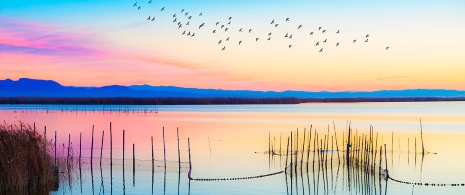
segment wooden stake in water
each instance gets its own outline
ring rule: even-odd
[[[286,170],[287,171],[288,164],[287,166],[288,161],[289,151],[289,142],[290,138],[288,136],[288,139],[286,151],[286,155],[285,170],[285,174],[287,174]]]
[[[179,170],[181,167],[180,152],[180,146],[179,131],[177,127],[177,134],[178,148],[178,162]]]
[[[81,161],[82,147],[82,134],[80,131],[80,148],[79,157],[79,161]]]
[[[135,171],[135,145],[133,142],[133,174]]]
[[[165,137],[164,128],[163,126],[162,133],[163,139],[164,153],[164,157],[165,167],[166,165],[166,152]]]
[[[57,144],[57,131],[55,131],[55,135],[54,146],[54,156],[55,166],[57,166],[57,158],[56,154]]]
[[[423,136],[422,130],[422,126],[421,117],[420,119],[420,123],[421,131],[421,135],[422,149],[422,155],[424,155],[424,151],[425,151],[424,147]]]
[[[124,166],[125,151],[125,130],[123,130],[123,147],[122,145],[123,151],[122,150],[123,153],[123,168]]]
[[[46,126],[44,126],[44,146],[45,148],[47,144],[46,133]]]
[[[103,150],[104,138],[104,131],[102,131],[102,138],[101,147],[100,162],[100,167],[102,163]]]
[[[68,167],[69,165],[69,160],[68,162],[70,155],[70,133],[69,136],[69,140],[68,145],[68,149],[67,162]]]
[[[91,164],[92,166],[93,158],[93,153],[94,139],[94,124],[92,127],[92,135],[91,150]]]

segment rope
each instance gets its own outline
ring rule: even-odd
[[[423,186],[455,186],[453,187],[461,186],[465,186],[465,183],[464,183],[458,184],[460,183],[454,184],[437,183],[428,183],[414,182],[410,182],[398,180],[393,178],[389,176],[389,173],[388,175],[388,179],[389,179],[396,182],[404,184],[412,185]]]
[[[255,179],[260,178],[267,177],[283,173],[285,171],[280,171],[268,174],[253,176],[246,177],[242,177],[224,178],[193,178],[191,177],[191,173],[192,167],[190,167],[188,174],[188,176],[189,180],[200,181],[221,181],[234,180],[238,180]]]

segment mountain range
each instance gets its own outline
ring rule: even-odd
[[[172,86],[133,85],[129,86],[114,85],[99,87],[64,86],[55,81],[49,80],[42,80],[26,78],[21,78],[16,81],[10,79],[0,80],[0,97],[67,97],[84,98],[88,97],[97,98],[120,97],[141,98],[163,98],[167,97],[188,98],[283,98],[377,98],[399,98],[422,97],[444,97],[448,98],[459,97],[465,97],[465,91],[440,89],[417,89],[395,90],[365,91],[353,91],[333,92],[323,91],[319,92],[303,91],[263,91],[241,90],[206,89],[192,88],[187,88]]]

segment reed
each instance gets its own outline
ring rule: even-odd
[[[8,125],[5,123],[0,125],[0,190],[0,194],[21,194],[25,193],[34,194],[39,194],[48,193],[52,187],[53,179],[51,168],[53,165],[52,151],[48,151],[48,146],[52,146],[52,142],[48,142],[43,136],[38,133],[29,125],[21,123],[21,127],[17,125]]]

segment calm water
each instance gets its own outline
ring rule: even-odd
[[[354,176],[348,177],[344,166],[338,163],[338,152],[331,152],[328,159],[333,159],[324,170],[313,169],[312,152],[310,156],[310,170],[306,169],[306,153],[303,169],[291,178],[289,173],[254,179],[227,181],[189,181],[187,174],[189,170],[187,138],[191,140],[192,178],[221,178],[246,177],[267,174],[284,170],[286,158],[277,156],[269,160],[269,155],[265,153],[268,149],[268,136],[271,135],[272,144],[277,152],[286,150],[288,136],[299,131],[299,139],[302,143],[304,130],[308,133],[310,127],[322,137],[327,134],[328,125],[331,130],[329,136],[337,137],[340,150],[344,145],[342,138],[345,133],[349,122],[353,130],[359,134],[367,134],[371,124],[379,137],[379,143],[387,144],[388,156],[388,168],[392,177],[406,181],[436,183],[465,183],[465,153],[463,149],[465,145],[465,102],[432,102],[430,103],[366,103],[332,104],[270,105],[223,105],[201,106],[120,106],[0,105],[0,115],[6,123],[16,123],[20,121],[31,124],[35,123],[37,129],[42,132],[46,125],[48,140],[53,139],[56,130],[58,145],[66,147],[70,134],[75,160],[79,155],[79,139],[82,134],[82,159],[80,173],[76,163],[71,180],[63,179],[58,191],[51,194],[113,194],[262,194],[413,194],[463,194],[465,187],[412,186],[391,181],[385,182],[373,181]],[[415,137],[417,141],[417,153],[421,149],[420,134],[420,117],[423,126],[425,149],[438,154],[429,154],[422,158],[420,154],[415,154]],[[181,162],[181,169],[178,165],[178,158],[176,129],[179,129]],[[93,164],[91,168],[90,162],[92,139],[92,126],[94,126],[94,137]],[[104,134],[102,166],[100,166],[100,152],[103,130]],[[135,144],[136,167],[133,173],[132,148]],[[153,137],[155,163],[152,171],[152,162],[151,137]],[[166,147],[166,167],[164,162],[163,129],[164,128]],[[125,129],[125,158],[123,164],[123,131]],[[110,151],[110,121],[112,125],[112,151]],[[339,159],[345,154],[340,152]]]

